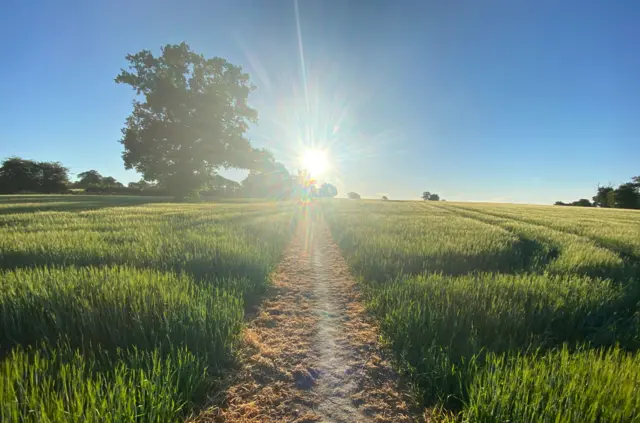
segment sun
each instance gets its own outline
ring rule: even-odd
[[[327,156],[325,152],[320,150],[307,150],[301,157],[301,164],[304,169],[308,170],[311,176],[316,177],[322,175],[326,171],[329,166]]]

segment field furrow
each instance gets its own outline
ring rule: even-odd
[[[527,214],[514,212],[507,209],[488,210],[483,208],[455,205],[449,205],[449,208],[455,208],[466,211],[470,211],[490,216],[509,219],[540,226],[588,238],[602,247],[610,249],[628,259],[637,261],[640,257],[640,226],[638,222],[628,221],[621,223],[608,220],[605,226],[600,218],[600,221],[594,217],[587,219],[580,219],[558,218],[553,216],[538,216],[533,213]]]

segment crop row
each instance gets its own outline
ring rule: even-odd
[[[502,206],[411,203],[359,202],[326,203],[324,214],[335,238],[356,274],[362,279],[371,312],[378,317],[383,332],[400,365],[420,389],[425,406],[444,407],[450,419],[464,421],[633,421],[640,418],[640,398],[636,391],[640,380],[639,355],[633,352],[640,346],[640,289],[633,262],[599,240],[617,237],[608,231],[608,215],[601,213],[598,233],[594,224],[589,233],[577,222],[573,231],[544,225],[544,211],[512,206],[511,214],[519,213],[518,219],[502,216]],[[563,222],[587,218],[567,207]],[[625,216],[630,226],[640,215]],[[590,387],[579,389],[586,379]]]

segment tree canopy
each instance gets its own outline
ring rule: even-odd
[[[24,192],[27,193],[59,193],[67,191],[69,179],[68,176],[68,169],[58,162],[40,162],[24,159],[17,157],[11,157],[4,160],[0,169],[0,193],[8,194]]]
[[[318,190],[318,196],[321,197],[328,198],[332,198],[336,197],[338,193],[337,188],[333,185],[329,183],[323,183],[319,189]]]
[[[624,183],[617,188],[614,192],[614,205],[616,208],[635,209],[640,208],[640,194],[636,185],[632,183]]]
[[[103,177],[98,171],[94,170],[90,170],[79,173],[77,176],[78,180],[75,185],[80,188],[85,188],[93,186],[98,186],[101,184]]]
[[[74,183],[74,187],[79,188],[119,188],[125,186],[114,178],[110,176],[106,177],[102,175],[96,170],[91,169],[87,171],[82,172],[77,175],[78,181]]]
[[[290,198],[294,181],[285,166],[280,163],[274,162],[270,164],[264,163],[260,166],[262,171],[252,170],[242,183],[242,186],[245,194],[250,197],[254,197],[278,199]]]
[[[603,186],[598,186],[596,195],[592,199],[595,206],[606,208],[615,207],[615,189],[610,186],[601,187]]]
[[[126,57],[130,70],[124,70],[115,78],[116,83],[130,85],[138,95],[133,104],[133,111],[126,121],[121,142],[124,147],[123,160],[127,169],[136,169],[148,181],[157,181],[177,197],[182,198],[199,189],[222,167],[252,168],[256,161],[254,151],[245,135],[250,123],[257,123],[257,112],[246,104],[248,97],[254,87],[240,66],[234,65],[219,57],[207,58],[192,51],[185,42],[178,45],[165,45],[157,58],[147,49]]]
[[[428,191],[423,192],[423,193],[421,198],[426,201],[439,201],[440,199],[439,195],[435,193],[431,193]]]

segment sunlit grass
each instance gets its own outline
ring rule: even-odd
[[[611,277],[617,279],[627,279],[635,275],[635,266],[625,261],[617,252],[602,245],[591,238],[559,230],[540,224],[534,224],[521,220],[516,220],[493,214],[491,210],[480,212],[475,209],[463,207],[447,205],[444,209],[456,215],[504,228],[522,239],[546,246],[555,255],[545,268],[549,272],[564,273],[575,273],[603,277]]]
[[[398,357],[406,363],[410,373],[424,389],[426,401],[433,403],[441,402],[455,406],[466,394],[466,385],[487,352],[506,353],[534,351],[541,348],[550,349],[566,344],[577,346],[586,342],[593,346],[605,346],[621,342],[631,348],[639,347],[636,315],[627,308],[634,305],[638,297],[637,292],[629,293],[629,287],[578,276],[480,274],[455,277],[431,274],[374,285],[369,291],[369,309],[380,318],[381,326]]]
[[[573,209],[569,211],[560,207],[523,206],[503,205],[489,207],[470,204],[460,205],[467,210],[471,210],[500,217],[504,217],[545,226],[562,231],[583,236],[591,239],[614,250],[640,257],[640,223],[638,219],[638,212],[634,210],[610,209]]]
[[[640,353],[629,354],[618,349],[610,350],[595,350],[573,353],[564,347],[560,351],[541,356],[536,355],[508,357],[493,355],[489,358],[487,367],[475,378],[470,388],[469,400],[462,417],[465,422],[504,422],[508,421],[593,423],[600,422],[637,422],[640,418],[640,396],[637,391],[640,384]]]
[[[111,362],[100,356],[100,351],[85,353],[62,344],[56,348],[44,347],[37,349],[16,348],[0,364],[0,421],[5,422],[159,422],[180,421],[190,407],[191,401],[202,396],[207,383],[206,366],[196,356],[184,349],[176,349],[172,356],[164,356],[157,352],[121,351]]]
[[[455,420],[492,422],[513,421],[631,421],[640,417],[637,400],[637,355],[629,356],[609,349],[617,345],[633,352],[640,347],[640,287],[634,238],[627,235],[640,225],[640,213],[568,208],[414,202],[395,203],[378,201],[336,201],[324,204],[326,220],[356,275],[361,276],[369,310],[376,316],[399,365],[420,389],[425,406],[443,406],[452,412]],[[584,398],[580,397],[580,380],[589,382]]]
[[[71,346],[89,348],[99,345],[102,350],[114,352],[119,348],[135,347],[141,350],[158,350],[168,352],[177,346],[182,346],[206,360],[212,370],[218,370],[224,366],[239,330],[243,314],[242,303],[242,281],[220,281],[220,285],[228,289],[221,289],[209,284],[197,284],[189,277],[147,270],[139,270],[123,267],[90,267],[4,271],[0,273],[0,323],[3,329],[0,335],[0,345],[5,349],[18,345],[35,344],[43,340],[68,339]]]
[[[152,204],[140,199],[95,198],[78,200],[72,197],[32,196],[25,202],[17,195],[14,202],[0,201],[0,408],[1,421],[115,421],[165,422],[183,420],[202,397],[202,389],[231,365],[239,338],[246,301],[254,301],[266,286],[296,223],[296,206],[286,203]]]

